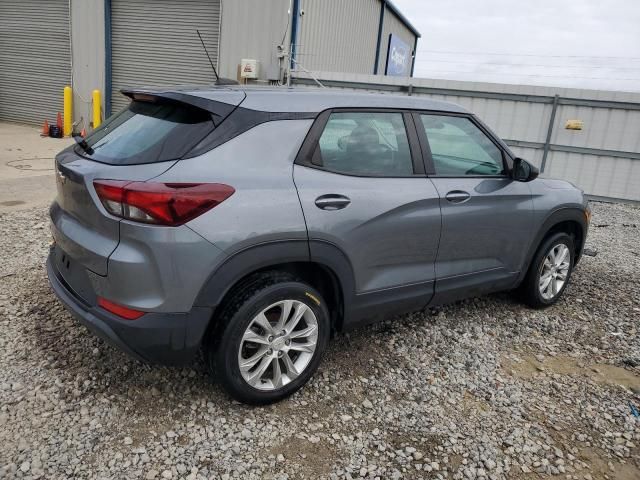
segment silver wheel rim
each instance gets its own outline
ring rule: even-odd
[[[569,249],[565,244],[557,244],[550,249],[544,259],[539,278],[539,290],[542,297],[546,300],[550,300],[557,296],[562,289],[566,282],[568,277],[571,259]]]
[[[238,362],[243,379],[252,387],[261,390],[275,390],[283,387],[301,375],[310,363],[316,349],[318,334],[318,323],[315,314],[305,303],[295,300],[283,300],[270,305],[253,318],[243,335],[238,352]]]

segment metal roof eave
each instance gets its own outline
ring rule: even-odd
[[[402,13],[392,2],[391,0],[381,0],[383,4],[385,4],[400,20],[410,31],[416,35],[416,37],[421,38],[421,34],[411,23]]]

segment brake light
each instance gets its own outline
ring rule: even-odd
[[[93,182],[97,194],[106,210],[113,215],[133,221],[168,226],[176,226],[181,225],[195,218],[218,205],[232,195],[235,191],[233,187],[224,184],[204,183],[176,183],[136,182],[116,180],[104,180],[100,179]]]
[[[129,308],[115,303],[105,299],[101,297],[98,297],[98,306],[122,318],[129,320],[135,320],[141,317],[145,312],[140,311]]]

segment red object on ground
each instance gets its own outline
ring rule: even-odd
[[[45,120],[43,126],[41,134],[41,136],[48,137],[49,135],[49,125],[47,120]]]
[[[58,112],[57,117],[56,125],[62,130],[63,126],[62,116],[60,112]]]

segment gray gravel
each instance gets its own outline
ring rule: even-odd
[[[640,209],[629,206],[596,203],[588,245],[598,256],[583,258],[561,303],[543,312],[524,308],[507,293],[475,299],[433,311],[409,315],[338,338],[332,344],[314,380],[291,399],[266,408],[251,408],[232,402],[208,378],[201,361],[186,369],[155,368],[136,362],[98,340],[73,320],[49,291],[43,265],[50,239],[44,207],[1,215],[0,268],[0,478],[145,478],[149,479],[272,478],[381,478],[528,479],[555,474],[564,479],[640,479],[640,420],[631,413],[640,403]]]

